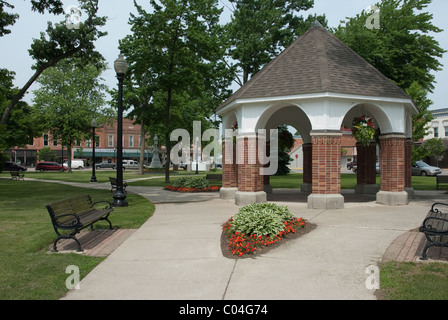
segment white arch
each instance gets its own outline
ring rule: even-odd
[[[370,116],[374,118],[375,124],[379,128],[382,133],[388,133],[393,132],[393,127],[388,115],[381,106],[371,103],[364,103],[356,102],[351,105],[345,115],[342,121],[341,126],[345,126],[350,128],[352,124],[352,119],[357,116],[364,115]]]
[[[301,133],[304,143],[311,143],[310,133],[311,129],[311,124],[309,119],[305,112],[302,109],[300,105],[289,103],[281,103],[269,106],[260,116],[256,125],[256,130],[261,129],[276,129],[279,125],[286,124],[291,126],[298,130]]]

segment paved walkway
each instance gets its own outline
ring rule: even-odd
[[[164,191],[159,188],[135,187],[129,186],[128,191],[138,193],[157,204],[155,213],[143,226],[131,235],[98,266],[81,281],[79,290],[72,290],[62,299],[105,299],[222,300],[262,300],[345,299],[366,300],[375,299],[374,290],[366,289],[366,268],[377,264],[395,241],[421,224],[431,204],[437,200],[445,201],[448,196],[440,192],[416,192],[416,198],[408,207],[385,207],[372,202],[364,203],[346,203],[343,210],[315,210],[307,209],[306,203],[278,202],[289,206],[292,213],[317,225],[316,229],[302,237],[291,241],[257,258],[227,259],[221,253],[220,239],[222,224],[231,216],[237,213],[238,208],[233,201],[220,200],[218,193],[192,194],[181,194]]]

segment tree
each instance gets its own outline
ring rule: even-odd
[[[284,175],[289,174],[290,170],[288,166],[293,159],[289,155],[289,153],[294,144],[294,139],[293,135],[289,131],[287,125],[282,125],[277,128],[279,136],[278,137],[278,167],[277,171],[275,175]]]
[[[2,0],[0,3],[0,37],[1,37],[12,32],[6,28],[9,26],[12,26],[16,21],[19,17],[19,15],[15,13],[9,13],[5,11],[5,8],[14,9],[14,6],[7,1]],[[61,14],[63,11],[62,5],[62,1],[58,0],[41,0],[39,1],[31,0],[31,7],[33,11],[37,11],[42,14],[47,10],[51,13],[56,14]]]
[[[97,63],[101,63],[102,57],[95,49],[94,42],[99,38],[107,34],[97,29],[105,24],[105,17],[97,17],[98,5],[98,0],[79,0],[80,8],[87,12],[88,17],[85,22],[81,23],[79,28],[69,29],[66,27],[65,22],[59,23],[54,26],[49,21],[46,34],[42,33],[40,38],[34,40],[29,51],[32,58],[36,61],[32,68],[36,71],[25,85],[10,99],[9,103],[3,111],[2,116],[0,121],[0,125],[4,126],[12,110],[23,97],[30,87],[46,69],[56,65],[60,61],[71,57],[82,58],[83,64],[88,62]],[[58,6],[59,1],[49,1],[33,1],[33,8],[39,11],[46,9],[59,11]]]
[[[62,61],[56,66],[46,70],[39,79],[40,88],[34,91],[34,103],[35,115],[56,140],[61,141],[61,144],[67,146],[69,152],[68,167],[68,171],[71,172],[71,148],[77,140],[79,141],[87,137],[91,138],[91,121],[94,117],[99,124],[104,122],[103,116],[104,112],[102,108],[105,102],[104,97],[105,86],[100,81],[100,75],[105,69],[105,65],[99,68],[91,63],[80,68],[81,62],[73,59],[67,59]]]
[[[31,114],[31,107],[25,102],[19,102],[17,106],[13,111],[4,126],[5,130],[0,133],[0,151],[9,148],[16,146],[25,146],[35,135],[40,133],[38,129],[39,125],[33,121]],[[0,69],[0,112],[2,112],[8,103],[8,99],[17,93],[18,89],[14,88],[13,84],[14,74],[5,69]]]
[[[235,81],[241,86],[245,83],[266,64],[274,58],[285,48],[289,45],[310,26],[311,22],[317,19],[324,25],[327,24],[325,16],[310,15],[307,19],[297,15],[298,12],[312,8],[314,4],[314,0],[229,0],[234,6],[233,15],[231,21],[226,26],[228,33],[229,55],[236,62],[232,69],[242,73],[242,78],[236,76]]]
[[[418,115],[413,117],[413,140],[417,141],[425,135],[427,125],[432,118],[428,108],[433,103],[427,98],[427,94],[433,90],[435,81],[434,71],[441,71],[442,65],[439,60],[445,52],[430,33],[439,33],[443,31],[432,23],[433,15],[423,11],[433,0],[383,0],[375,5],[380,11],[380,23],[378,29],[366,29],[366,22],[372,12],[364,11],[354,17],[350,18],[333,30],[335,35],[410,95],[414,100],[419,111]]]
[[[148,96],[152,95],[152,111],[155,119],[152,131],[162,133],[166,147],[165,181],[169,183],[170,153],[171,149],[170,132],[180,124],[173,121],[173,114],[178,112],[188,117],[186,111],[181,111],[185,106],[186,98],[190,102],[200,100],[207,96],[208,101],[222,101],[227,91],[228,84],[222,76],[226,69],[222,58],[224,54],[224,45],[221,40],[222,29],[219,25],[219,19],[222,10],[217,7],[217,0],[163,0],[159,1],[151,0],[153,11],[148,13],[134,1],[139,16],[131,15],[130,23],[132,27],[133,35],[121,42],[122,47],[130,46],[144,59],[139,59],[128,53],[130,58],[131,68],[147,68],[151,73],[151,79],[148,83]],[[215,109],[216,104],[207,104],[210,114]]]

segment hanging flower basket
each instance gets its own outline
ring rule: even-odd
[[[372,120],[369,116],[365,116],[355,117],[352,124],[352,131],[353,135],[357,141],[361,143],[365,146],[368,146],[370,143],[375,137],[376,132],[374,124]]]

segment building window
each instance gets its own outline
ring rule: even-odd
[[[95,147],[98,147],[99,149],[100,145],[100,136],[95,136]]]
[[[77,146],[75,147],[80,147],[81,145],[80,141],[77,139],[76,140],[75,145]]]
[[[56,138],[55,140],[54,136],[52,142],[53,147],[57,147],[58,146],[58,142]]]
[[[437,138],[439,137],[439,128],[435,127],[434,130],[434,137]]]
[[[142,138],[140,134],[139,139],[139,145],[138,143],[139,147],[141,147],[142,143]]]
[[[48,146],[49,144],[49,138],[48,134],[44,134],[43,137],[43,144],[44,146]]]
[[[134,137],[135,136],[131,135],[129,137],[129,147],[134,147]]]
[[[108,146],[110,147],[114,147],[114,136],[111,134],[109,134],[108,137]]]
[[[92,139],[89,139],[85,141],[86,148],[91,148],[92,147],[91,140]]]

